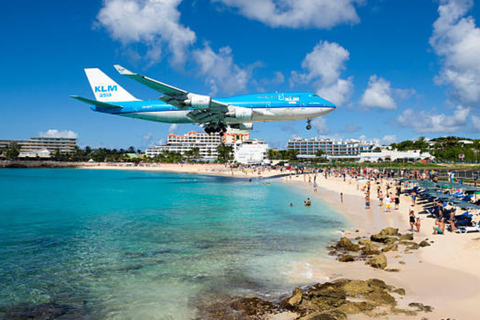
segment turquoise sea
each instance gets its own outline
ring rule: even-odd
[[[270,180],[270,187],[257,180],[251,181],[231,178],[155,172],[63,169],[0,169],[0,318],[8,316],[12,311],[53,303],[66,306],[76,319],[194,319],[196,305],[199,301],[223,295],[259,295],[274,299],[292,290],[295,285],[309,284],[308,274],[300,284],[290,281],[293,266],[325,254],[325,247],[335,236],[336,231],[345,227],[345,221],[326,204],[316,200],[310,209],[302,205],[307,195],[285,183],[283,179]]]

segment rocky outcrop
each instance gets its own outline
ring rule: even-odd
[[[346,251],[357,251],[360,249],[359,245],[355,244],[349,239],[345,237],[342,237],[337,243],[335,246],[336,251],[337,250]]]
[[[380,235],[391,236],[399,236],[399,229],[397,228],[388,227],[380,231]]]
[[[404,234],[399,237],[399,240],[402,241],[410,241],[414,240],[414,235],[411,233],[407,234]]]
[[[44,320],[61,318],[70,319],[77,319],[83,316],[78,310],[71,306],[52,302],[42,304],[38,305],[20,305],[12,308],[5,313],[5,319],[30,320]]]
[[[386,256],[382,253],[382,254],[375,255],[370,258],[367,263],[374,268],[383,269],[385,269],[387,266],[387,260]]]

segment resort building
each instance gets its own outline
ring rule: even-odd
[[[20,153],[19,158],[23,155],[26,157],[38,157],[46,158],[47,156],[46,149],[50,155],[49,157],[55,154],[56,150],[58,150],[62,153],[71,153],[75,151],[77,147],[77,138],[65,138],[43,137],[33,137],[28,140],[0,140],[0,148],[8,147],[12,143],[16,143],[20,149]]]
[[[367,152],[379,146],[376,143],[357,140],[344,140],[346,141],[315,137],[307,139],[301,138],[288,139],[287,150],[297,150],[299,155],[309,155],[311,156],[316,155],[319,150],[322,150],[325,155],[330,156],[351,156],[360,154],[362,152]]]
[[[267,158],[267,153],[269,146],[265,141],[255,140],[246,140],[241,143],[234,144],[234,160],[239,163],[246,164],[260,164],[264,163]]]
[[[382,147],[380,152],[376,152],[360,153],[358,159],[359,162],[368,162],[391,161],[396,161],[403,160],[401,161],[433,160],[435,157],[428,152],[422,152],[419,150],[413,150],[403,151],[393,150],[388,147]]]
[[[169,134],[167,138],[167,142],[165,145],[161,145],[150,148],[145,151],[145,155],[148,157],[155,157],[165,151],[179,153],[183,155],[187,151],[197,148],[199,149],[202,160],[210,161],[215,160],[218,158],[217,147],[222,143],[229,145],[233,145],[237,143],[241,143],[242,141],[250,139],[250,135],[248,132],[234,129],[228,129],[228,131],[221,136],[217,134],[200,133],[191,131],[184,135]]]

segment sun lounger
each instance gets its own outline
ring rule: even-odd
[[[474,226],[470,226],[462,227],[464,226],[459,227],[454,231],[457,233],[463,233],[476,232],[480,232],[480,222]]]

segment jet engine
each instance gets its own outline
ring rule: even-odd
[[[252,109],[248,108],[240,107],[230,107],[230,109],[228,113],[226,115],[237,120],[243,120],[241,121],[247,120],[251,120],[253,115],[253,113]]]
[[[206,110],[210,108],[211,102],[211,98],[212,97],[208,96],[193,94],[188,94],[187,98],[188,99],[184,101],[185,105],[190,106],[196,109],[202,110]]]
[[[253,123],[239,123],[237,124],[231,124],[230,127],[235,129],[244,130],[253,130]]]

